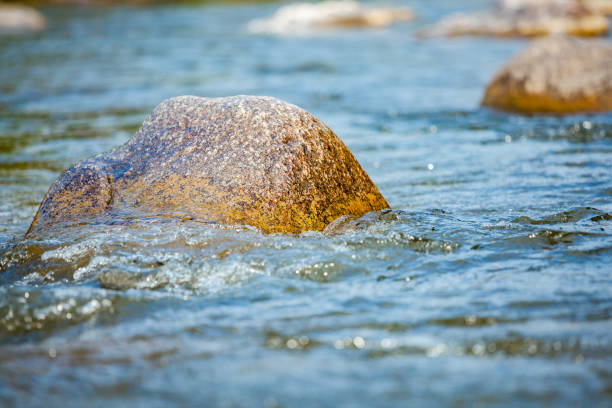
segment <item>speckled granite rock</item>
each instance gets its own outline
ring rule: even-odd
[[[348,149],[330,129],[310,114],[299,107],[271,97],[239,96],[220,98],[203,98],[192,96],[183,96],[167,100],[160,104],[145,121],[140,130],[124,145],[110,152],[79,162],[61,175],[46,195],[32,224],[31,232],[52,224],[81,222],[89,218],[111,218],[118,214],[142,213],[182,217],[228,224],[247,224],[268,232],[298,233],[307,230],[322,230],[330,222],[342,215],[360,216],[366,212],[388,208],[388,204]]]
[[[16,34],[30,32],[37,32],[43,30],[46,26],[46,20],[39,12],[32,8],[25,6],[13,4],[0,3],[0,34]]]
[[[333,0],[316,3],[299,3],[282,6],[271,18],[252,21],[248,27],[251,32],[260,33],[285,34],[294,34],[319,28],[340,27],[384,27],[399,21],[407,21],[414,18],[414,14],[409,8],[403,7],[377,6],[365,6],[355,1],[349,0],[343,0],[337,1]]]
[[[606,34],[608,27],[608,19],[598,11],[591,8],[585,0],[499,0],[491,10],[467,14],[463,13],[457,13],[444,18],[436,24],[421,31],[419,35],[427,37],[436,36],[483,35],[492,36],[522,36],[529,37],[553,34],[564,34],[580,36],[594,36]]]
[[[488,106],[514,111],[534,113],[567,113],[587,111],[612,111],[612,44],[599,40],[584,40],[559,36],[554,36],[537,40],[502,68],[494,77],[487,88],[482,104]]]

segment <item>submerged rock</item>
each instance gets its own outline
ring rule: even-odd
[[[414,18],[413,12],[407,8],[371,6],[365,6],[351,0],[341,0],[339,1],[326,1],[318,3],[300,3],[283,6],[270,19],[255,20],[250,23],[248,28],[251,32],[262,33],[293,34],[318,28],[335,27],[383,27],[399,21],[407,21]]]
[[[584,40],[560,36],[554,36],[537,40],[508,63],[496,74],[488,86],[482,103],[483,105],[513,111],[532,113],[567,113],[589,111],[612,111],[612,44],[606,41]]]
[[[449,36],[472,35],[505,36],[524,36],[529,37],[553,34],[564,34],[580,36],[594,36],[606,34],[608,27],[608,19],[598,11],[591,8],[587,2],[582,0],[502,0],[497,2],[491,10],[468,14],[462,13],[453,14],[443,19],[436,24],[420,32],[420,36]]]
[[[13,4],[8,4],[0,3],[0,34],[17,34],[21,33],[42,31],[46,26],[46,20],[39,12],[32,8],[25,6]]]
[[[41,204],[30,229],[36,231],[53,224],[82,222],[94,218],[129,218],[130,214],[151,214],[192,218],[209,222],[250,225],[268,232],[298,233],[307,230],[323,230],[326,225],[342,215],[360,215],[372,211],[388,208],[388,204],[348,149],[330,129],[306,111],[294,105],[271,97],[239,96],[220,98],[203,98],[192,96],[182,96],[167,100],[160,104],[145,121],[139,131],[124,145],[116,149],[80,162],[65,171],[50,189]]]

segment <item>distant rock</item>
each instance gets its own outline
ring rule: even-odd
[[[25,6],[14,4],[10,4],[0,3],[0,34],[15,34],[42,31],[46,26],[46,19],[39,12],[32,8]]]
[[[98,7],[129,5],[130,6],[151,6],[174,3],[172,0],[29,0],[25,1],[22,1],[27,3],[42,7],[50,6],[53,7]],[[182,2],[187,4],[187,1]]]
[[[553,36],[537,40],[509,62],[496,74],[488,86],[482,103],[483,105],[506,110],[528,113],[567,113],[595,111],[612,111],[612,43],[600,40],[587,40],[558,36]]]
[[[419,35],[427,37],[436,36],[482,35],[489,36],[521,36],[530,37],[554,34],[564,34],[580,36],[594,36],[606,34],[608,27],[608,19],[598,11],[591,8],[585,0],[502,0],[497,2],[491,10],[471,13],[457,13],[444,18],[436,24],[421,31]]]
[[[598,12],[602,14],[611,15],[612,15],[612,0],[584,0],[588,6],[589,7],[593,10]]]
[[[183,96],[167,100],[160,104],[145,121],[139,131],[124,145],[114,150],[80,162],[65,171],[52,186],[43,200],[30,229],[36,231],[61,223],[71,224],[99,219],[103,222],[119,217],[141,214],[191,218],[207,222],[250,225],[268,232],[298,233],[307,230],[323,230],[330,222],[343,215],[359,216],[368,212],[388,208],[388,204],[345,145],[327,126],[299,107],[271,97],[239,96],[220,98],[203,98],[192,96]]]
[[[409,8],[401,7],[367,6],[351,0],[343,0],[337,1],[333,0],[316,3],[300,3],[283,6],[271,18],[252,21],[248,27],[251,32],[257,33],[290,34],[306,32],[316,29],[335,27],[384,27],[399,21],[406,21],[414,19],[414,14]]]

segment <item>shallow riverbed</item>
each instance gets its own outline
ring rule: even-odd
[[[328,31],[298,36],[253,35],[245,29],[249,21],[272,14],[279,4],[224,6],[43,10],[51,24],[44,34],[0,39],[0,406],[165,406],[289,407],[416,406],[424,405],[609,406],[612,392],[612,114],[528,117],[479,108],[486,83],[505,61],[524,46],[526,41],[473,38],[418,40],[412,35],[421,26],[456,8],[456,1],[409,1],[421,19],[385,29]],[[335,223],[324,233],[266,235],[252,229],[142,216],[120,224],[78,226],[22,239],[41,199],[60,172],[74,162],[126,142],[153,107],[166,98],[183,94],[206,96],[257,94],[276,96],[307,109],[331,127],[349,147],[394,209]],[[487,1],[465,1],[463,9],[487,7]]]

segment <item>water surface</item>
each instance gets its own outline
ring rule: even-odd
[[[612,215],[612,114],[528,117],[479,108],[486,82],[507,59],[525,45],[525,41],[473,38],[418,40],[412,35],[421,26],[458,7],[453,1],[409,2],[422,19],[386,29],[330,31],[300,36],[253,36],[245,28],[249,21],[272,14],[278,4],[223,6],[44,10],[51,23],[45,34],[0,38],[0,406],[141,406],[320,407],[448,405],[608,406],[612,397]],[[158,102],[180,94],[207,96],[258,94],[276,96],[309,110],[333,129],[349,147],[394,209],[334,223],[325,233],[309,232],[299,235],[263,234],[253,229],[145,216],[113,225],[75,226],[22,239],[41,199],[60,172],[72,163],[125,142]],[[486,8],[487,2],[468,1],[462,8]]]

